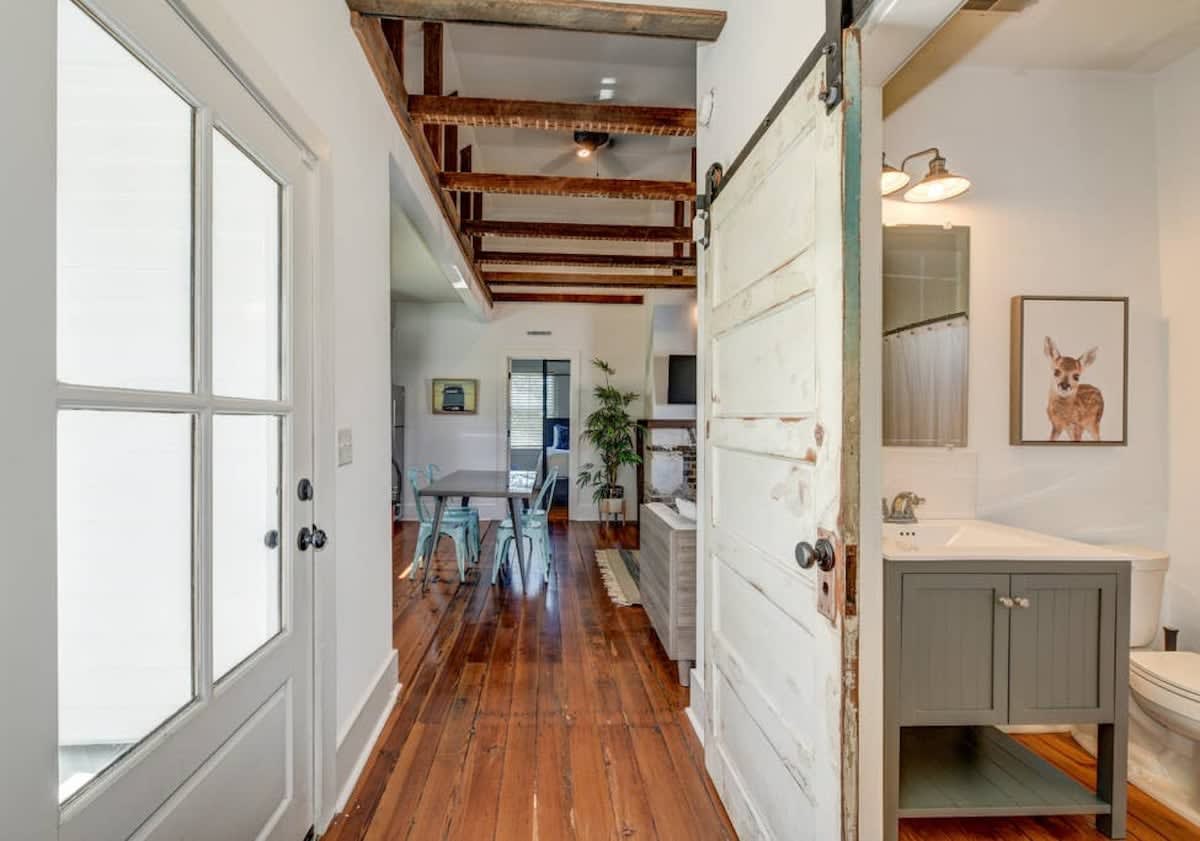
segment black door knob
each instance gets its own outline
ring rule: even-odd
[[[322,550],[327,542],[327,536],[325,532],[314,525],[311,529],[308,527],[302,527],[298,535],[297,542],[298,548],[302,551],[307,550],[310,546],[316,550]]]
[[[795,557],[799,566],[804,569],[809,569],[817,565],[821,571],[828,572],[833,569],[836,563],[836,557],[833,545],[829,540],[822,538],[817,541],[815,546],[807,542],[801,542],[796,545],[795,552]]]

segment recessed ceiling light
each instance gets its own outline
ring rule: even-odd
[[[617,81],[615,77],[605,77],[601,79],[601,84],[605,86],[613,86],[617,84]]]
[[[451,264],[450,268],[451,268],[456,277],[456,279],[452,281],[452,288],[459,289],[464,289],[468,288],[468,283],[457,265]]]
[[[602,88],[599,92],[598,96],[599,100],[604,101],[610,100],[614,98],[615,93],[612,88]]]

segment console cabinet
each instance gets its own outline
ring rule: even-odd
[[[679,682],[687,687],[696,651],[696,524],[681,517],[670,507],[660,502],[642,505],[640,512],[640,589],[644,608],[669,658],[678,662]]]

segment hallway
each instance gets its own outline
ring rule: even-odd
[[[703,770],[702,750],[684,713],[689,693],[677,684],[675,664],[666,659],[641,608],[616,608],[609,600],[592,559],[596,548],[636,544],[636,530],[578,523],[554,526],[556,572],[546,587],[539,571],[532,574],[527,598],[513,580],[504,589],[477,585],[490,579],[493,523],[485,536],[482,569],[469,572],[468,585],[458,588],[448,541],[434,563],[436,579],[424,599],[406,577],[416,531],[407,523],[394,536],[394,640],[400,655],[401,698],[345,812],[337,818],[325,837],[331,841],[432,839],[581,841],[620,838],[733,841],[734,833]]]

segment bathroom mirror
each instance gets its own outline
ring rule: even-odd
[[[883,442],[885,446],[909,446],[965,447],[967,443],[969,316],[969,227],[928,225],[896,225],[883,228]]]

